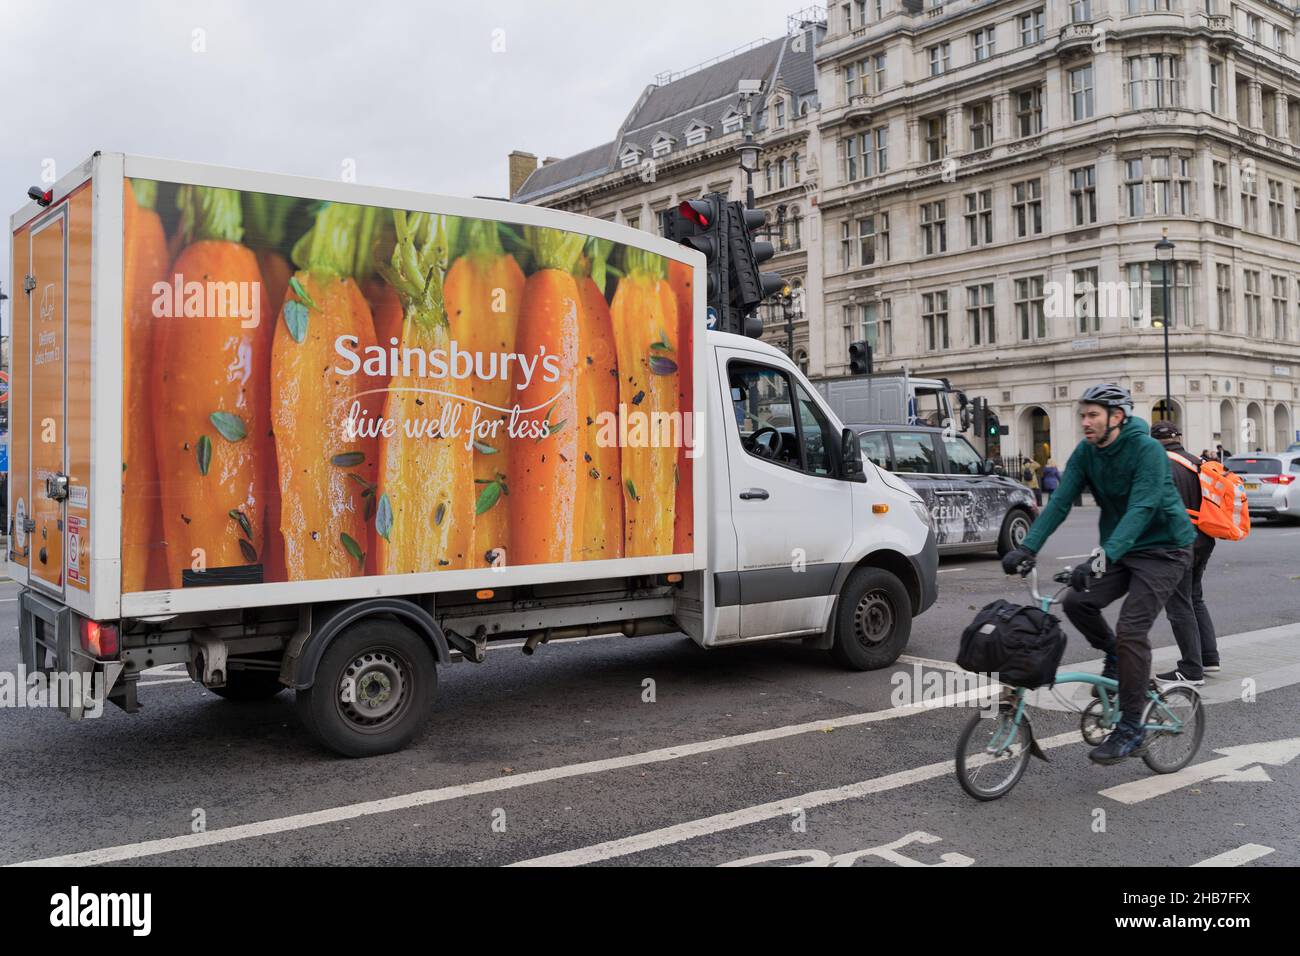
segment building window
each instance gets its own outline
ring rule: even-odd
[[[888,128],[881,126],[874,131],[874,135],[876,158],[876,174],[881,175],[888,171]]]
[[[639,216],[633,215],[625,215],[625,225],[633,229],[639,229]]]
[[[777,100],[774,105],[775,113],[775,117],[774,124],[776,129],[782,129],[785,127],[786,113],[786,103],[784,97]]]
[[[1300,241],[1300,186],[1295,186],[1292,190],[1294,214],[1295,233],[1298,241]]]
[[[922,253],[926,255],[934,255],[946,252],[946,200],[921,204]]]
[[[764,175],[765,191],[770,192],[774,190],[773,164],[769,161],[764,163]]]
[[[892,300],[885,299],[877,301],[871,301],[857,306],[849,305],[844,306],[844,316],[845,328],[851,340],[864,340],[876,356],[893,353],[892,328]]]
[[[1044,308],[1043,277],[1039,275],[1015,280],[1015,308],[1020,339],[1026,341],[1046,338],[1047,333]]]
[[[968,232],[968,246],[975,247],[992,243],[992,189],[986,189],[981,191],[965,194],[965,216]]]
[[[1125,184],[1126,208],[1127,216],[1131,218],[1143,217],[1145,213],[1143,174],[1143,162],[1141,158],[1129,158],[1124,161],[1125,169]]]
[[[722,131],[724,135],[740,131],[743,123],[743,117],[737,113],[733,113],[723,117]]]
[[[941,113],[922,118],[925,139],[926,161],[937,161],[947,155],[947,130],[946,117]]]
[[[1191,190],[1189,160],[1181,157],[1153,156],[1151,166],[1151,173],[1154,215],[1190,215]]]
[[[622,154],[620,161],[620,167],[625,169],[635,166],[640,162],[641,154],[636,150],[629,149]]]
[[[1095,223],[1097,219],[1097,211],[1095,173],[1095,166],[1089,166],[1070,170],[1071,195],[1074,225],[1081,226]]]
[[[1283,28],[1279,26],[1274,25],[1273,30],[1274,35],[1273,44],[1273,49],[1277,52],[1284,55],[1288,55],[1290,47],[1290,33]]]
[[[1277,275],[1271,275],[1274,330],[1274,338],[1279,341],[1285,341],[1287,337],[1289,302],[1288,288],[1289,282],[1287,276]]]
[[[1247,23],[1247,34],[1250,40],[1255,43],[1259,43],[1261,38],[1261,18],[1256,15],[1248,13],[1246,17]]]
[[[697,145],[705,141],[707,134],[707,129],[703,126],[690,128],[686,133],[686,146],[692,146]]]
[[[930,77],[940,75],[950,70],[950,42],[945,41],[928,48]]]
[[[1044,38],[1045,15],[1044,8],[1040,8],[1018,17],[1018,26],[1021,46],[1027,46],[1042,42]]]
[[[1039,235],[1042,231],[1041,181],[1037,178],[1012,184],[1012,211],[1017,237],[1022,238],[1032,235]]]
[[[785,188],[787,185],[787,169],[788,163],[786,158],[782,157],[777,161],[777,182],[778,188]]]
[[[850,62],[845,65],[842,72],[844,80],[844,101],[846,104],[851,102],[853,97],[863,92],[858,74],[858,64],[855,62]]]
[[[1072,23],[1083,23],[1090,22],[1092,18],[1091,4],[1091,0],[1070,0],[1070,19]]]
[[[1251,231],[1259,231],[1259,218],[1256,179],[1254,173],[1243,171],[1241,177],[1241,203],[1243,211],[1242,220],[1242,228]]]
[[[1222,89],[1224,65],[1221,61],[1211,59],[1209,72],[1210,94],[1210,112],[1215,115],[1223,115],[1223,100]]]
[[[1262,309],[1260,289],[1260,271],[1243,270],[1246,319],[1246,334],[1255,338],[1261,338],[1263,334]]]
[[[1035,135],[1041,132],[1043,128],[1042,93],[1042,86],[1029,87],[1015,92],[1016,116],[1018,135],[1022,137]]]
[[[1233,327],[1233,301],[1231,280],[1232,276],[1232,270],[1230,265],[1218,264],[1216,268],[1216,283],[1217,305],[1219,320],[1219,329],[1225,331],[1231,331]]]
[[[857,227],[859,251],[858,250],[859,263],[862,267],[873,265],[876,261],[878,252],[880,236],[877,230],[878,225],[887,231],[888,213],[881,213],[879,222],[875,215],[863,217],[857,221]],[[880,249],[882,262],[888,259],[887,250]]]
[[[851,232],[851,224],[848,220],[841,224],[841,266],[842,270],[847,271],[853,268],[854,262],[854,244]]]
[[[842,151],[844,159],[845,182],[852,182],[858,178],[858,169],[856,148],[857,136],[848,136],[842,143]]]
[[[1215,218],[1226,223],[1232,221],[1229,192],[1229,173],[1227,163],[1215,161],[1211,164],[1213,168],[1213,185]],[[1297,201],[1300,202],[1300,190],[1297,190]]]
[[[1269,179],[1268,184],[1268,194],[1270,233],[1273,237],[1286,238],[1285,205],[1285,187],[1283,182]]]
[[[669,154],[673,143],[667,139],[656,140],[652,145],[652,157],[657,158],[665,156]]]
[[[795,207],[792,211],[790,220],[791,232],[790,249],[797,250],[801,248],[801,225],[802,219],[799,208]]]
[[[949,346],[948,323],[948,293],[944,291],[929,293],[924,293],[922,297],[922,318],[926,351],[946,350]]]
[[[1069,88],[1072,120],[1076,122],[1094,117],[1093,65],[1089,65],[1069,71]]]
[[[1171,54],[1156,54],[1145,56],[1132,56],[1125,59],[1125,86],[1129,109],[1179,107],[1182,103],[1182,57]]]
[[[990,58],[995,53],[995,30],[993,25],[976,30],[970,34],[974,62],[982,62]]]
[[[975,150],[981,150],[989,148],[993,141],[992,106],[988,100],[972,105],[968,107],[970,138],[970,149]]]
[[[971,346],[995,345],[994,286],[990,283],[966,287],[968,324]]]
[[[1098,306],[1098,271],[1096,266],[1082,269],[1073,270],[1073,303],[1076,322],[1076,331],[1081,334],[1100,332],[1100,318]]]

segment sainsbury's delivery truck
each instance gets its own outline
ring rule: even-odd
[[[59,704],[74,719],[105,698],[135,713],[141,672],[173,662],[226,700],[249,702],[292,688],[304,723],[330,749],[358,757],[402,748],[427,722],[441,664],[483,661],[489,642],[521,637],[528,653],[549,641],[582,635],[684,633],[706,648],[780,638],[806,638],[851,668],[885,667],[904,649],[912,620],[935,600],[936,549],[924,507],[906,486],[862,460],[857,443],[787,357],[756,340],[706,330],[702,254],[640,231],[557,211],[99,153],[11,217],[14,302],[8,572],[20,585],[20,655],[29,680],[72,690]]]

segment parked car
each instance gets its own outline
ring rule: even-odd
[[[1234,456],[1224,464],[1227,469],[1242,476],[1248,504],[1252,518],[1287,518],[1300,519],[1300,451],[1267,455]]]
[[[1038,512],[1032,491],[1013,479],[995,473],[994,463],[982,457],[964,437],[936,427],[900,425],[855,425],[864,456],[878,466],[899,476],[922,497],[931,515],[940,552],[996,550],[1000,556],[1020,544]]]

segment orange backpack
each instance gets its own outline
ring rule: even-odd
[[[1200,481],[1202,502],[1199,511],[1188,508],[1188,515],[1199,530],[1212,538],[1235,541],[1246,537],[1250,531],[1250,517],[1243,483],[1240,476],[1225,469],[1221,461],[1205,460],[1198,469],[1179,454],[1166,451],[1169,459],[1196,473]]]

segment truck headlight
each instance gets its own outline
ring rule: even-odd
[[[932,531],[934,530],[934,523],[931,515],[928,509],[923,502],[914,499],[909,501],[910,506],[925,527]]]

